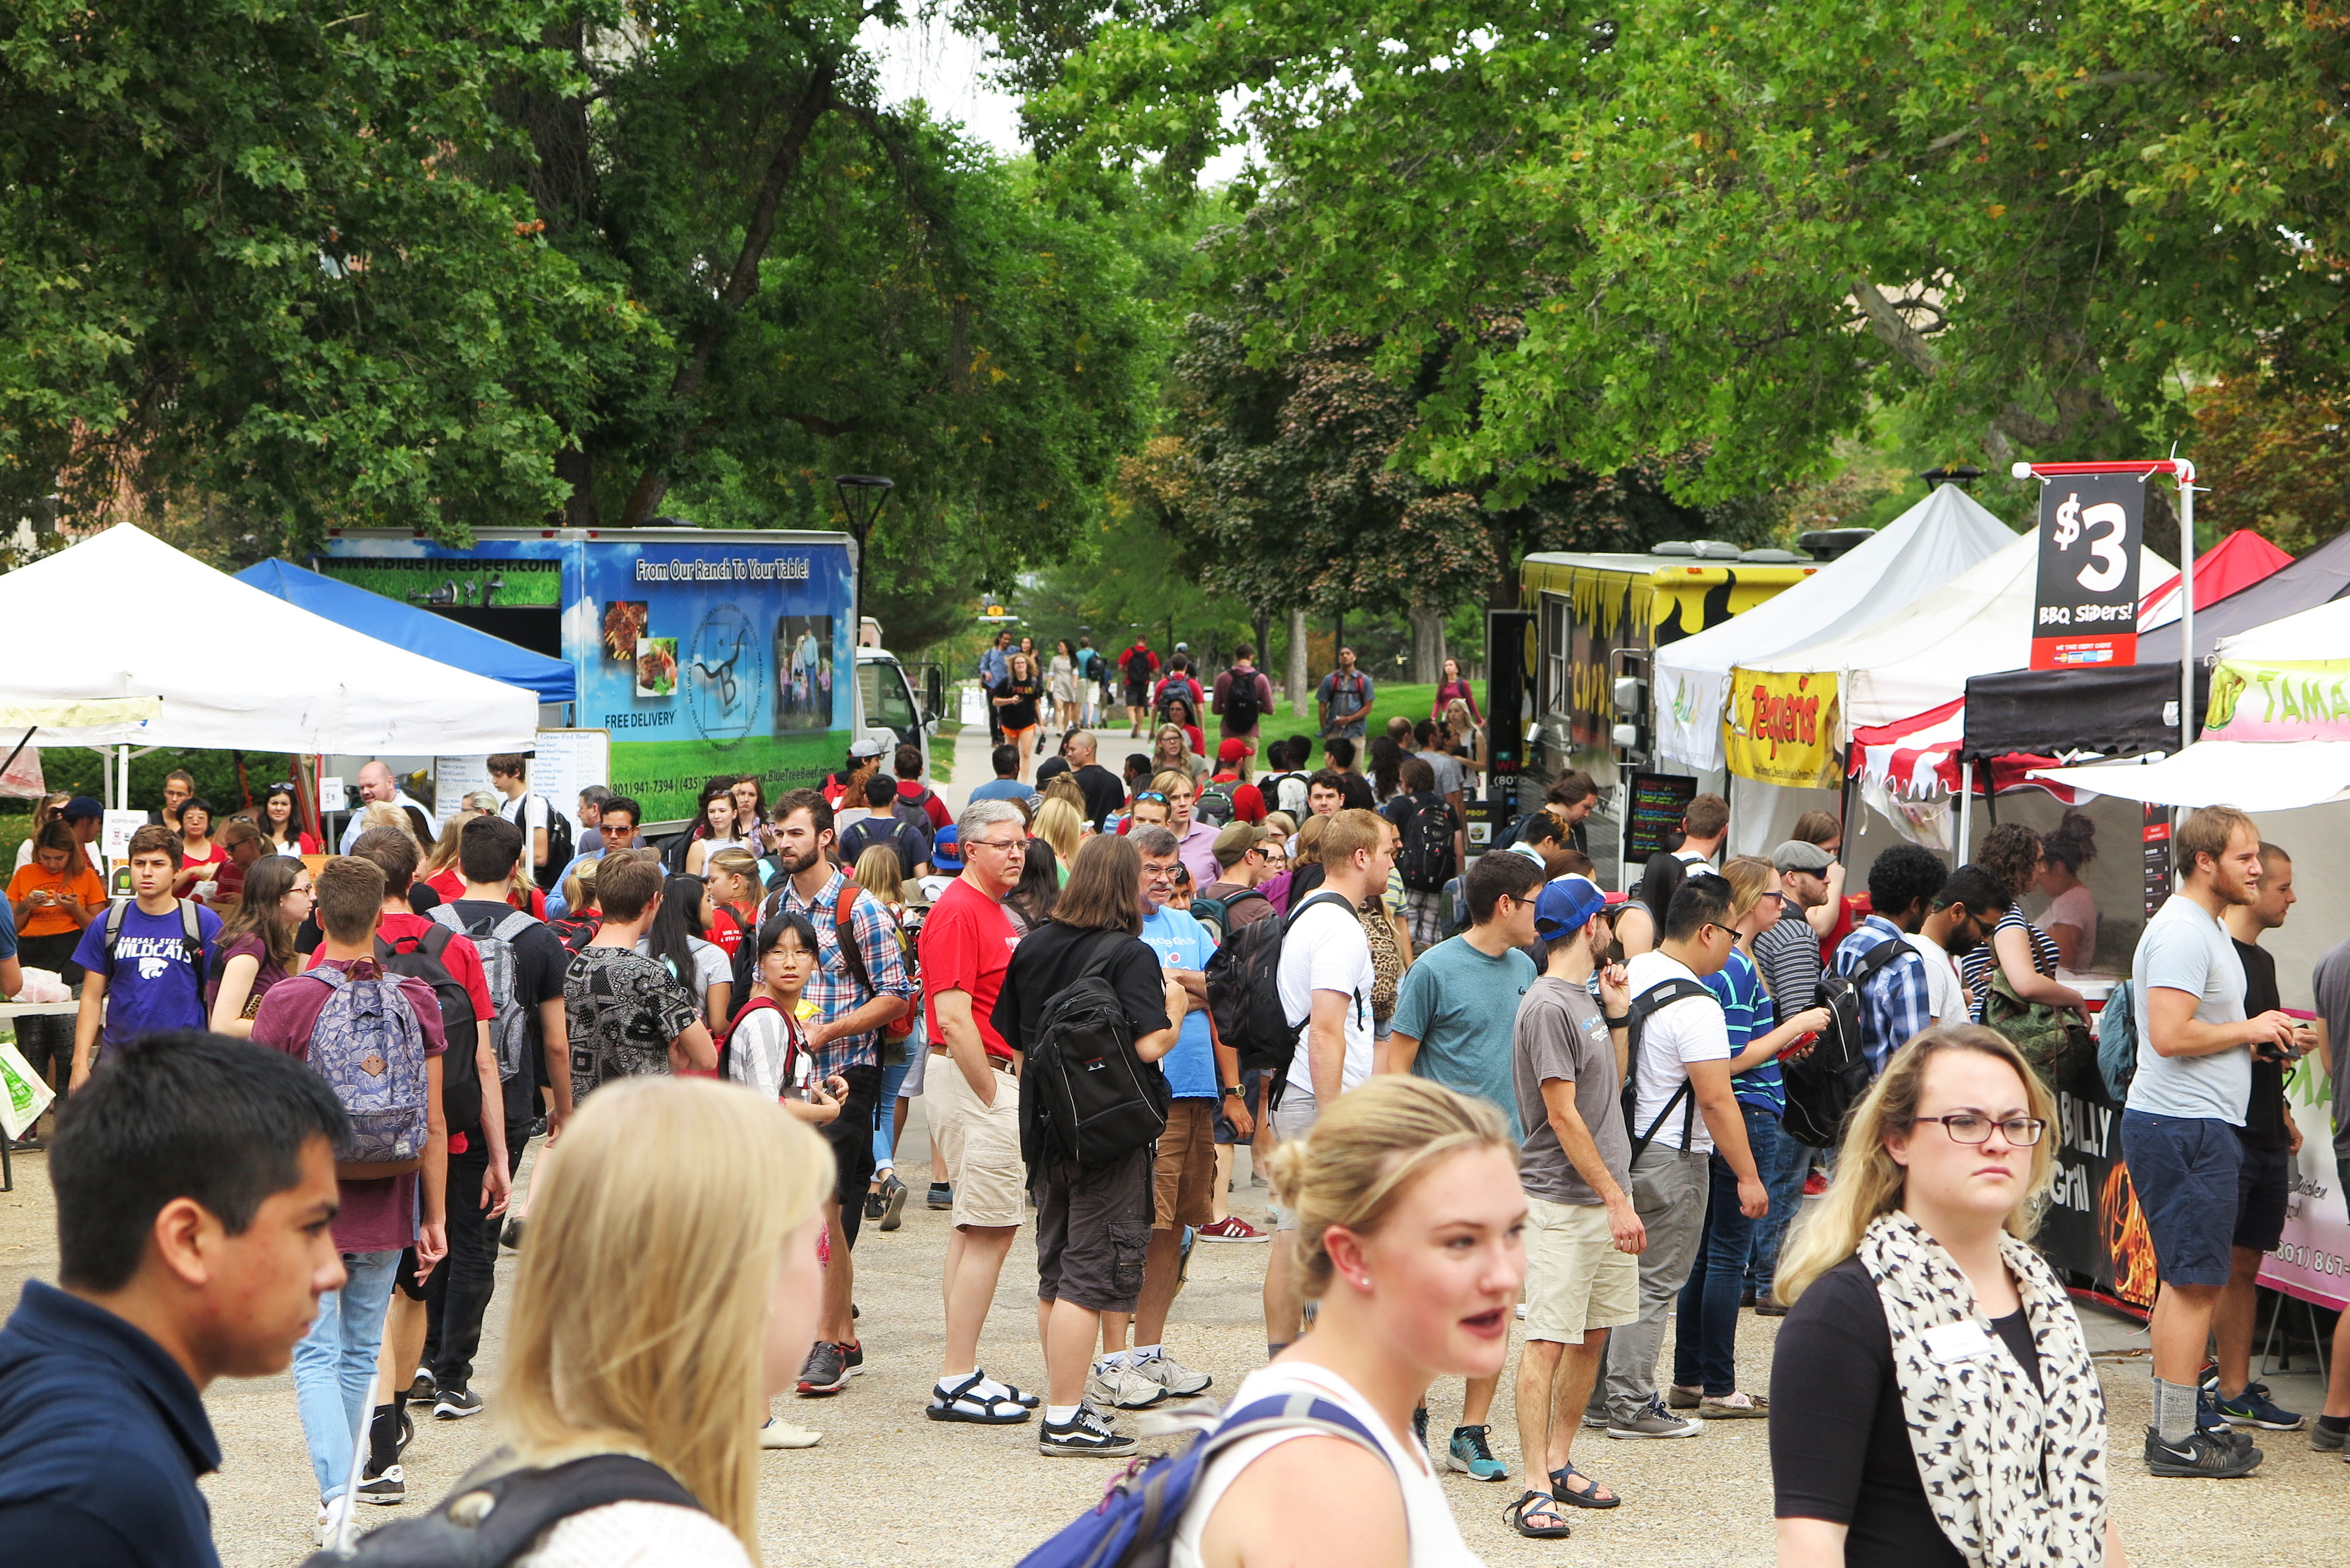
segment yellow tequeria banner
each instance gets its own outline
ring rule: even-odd
[[[1835,742],[1839,723],[1836,676],[1825,672],[1783,673],[1741,669],[1732,670],[1725,724],[1725,751],[1729,770],[1742,778],[1779,785],[1835,788],[1839,781],[1835,760]]]

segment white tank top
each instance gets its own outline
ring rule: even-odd
[[[1465,1544],[1438,1477],[1415,1442],[1399,1442],[1383,1419],[1348,1381],[1324,1366],[1294,1363],[1265,1366],[1246,1377],[1234,1392],[1230,1408],[1237,1408],[1266,1397],[1305,1391],[1344,1407],[1376,1438],[1395,1469],[1406,1510],[1409,1568],[1482,1568],[1482,1561]],[[1171,1568],[1201,1568],[1200,1545],[1207,1524],[1222,1496],[1250,1463],[1282,1442],[1317,1433],[1293,1429],[1244,1439],[1211,1460],[1196,1486],[1172,1542]]]

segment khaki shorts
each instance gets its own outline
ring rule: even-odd
[[[1286,1143],[1305,1139],[1318,1118],[1318,1102],[1312,1094],[1302,1091],[1294,1083],[1286,1085],[1280,1105],[1272,1112],[1276,1143]],[[1272,1204],[1272,1211],[1277,1231],[1295,1231],[1298,1227],[1298,1213],[1275,1199]]]
[[[1527,1269],[1524,1290],[1527,1311],[1525,1338],[1565,1344],[1582,1344],[1588,1332],[1631,1324],[1638,1316],[1638,1258],[1617,1250],[1604,1205],[1563,1205],[1530,1196],[1526,1238]]]
[[[996,1070],[994,1105],[987,1106],[973,1093],[962,1070],[941,1052],[931,1064],[938,1076],[926,1084],[924,1100],[943,1164],[943,1179],[951,1182],[953,1193],[951,1221],[955,1226],[1018,1227],[1025,1217],[1024,1190],[1027,1173],[1020,1145],[1017,1080],[1006,1070]]]
[[[1214,1123],[1220,1102],[1202,1098],[1180,1098],[1171,1101],[1165,1130],[1158,1141],[1153,1182],[1154,1230],[1204,1226],[1213,1220],[1213,1186],[1215,1172]]]

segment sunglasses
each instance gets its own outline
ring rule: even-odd
[[[1137,802],[1149,801],[1167,805],[1170,799],[1166,794],[1157,792],[1139,792],[1132,798]]]

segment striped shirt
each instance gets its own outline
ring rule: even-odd
[[[1777,1027],[1773,1000],[1764,992],[1754,965],[1744,951],[1734,949],[1721,970],[1703,981],[1721,1002],[1733,1056]],[[1785,1096],[1780,1064],[1773,1059],[1733,1075],[1731,1081],[1734,1095],[1741,1104],[1783,1116]]]
[[[1874,1075],[1881,1073],[1890,1054],[1935,1022],[1926,961],[1904,942],[1899,929],[1884,917],[1871,913],[1835,949],[1833,969],[1837,974],[1855,974],[1866,955],[1888,940],[1901,944],[1901,951],[1867,981],[1860,991],[1860,1018],[1864,1049]]]
[[[1978,1024],[1983,1021],[1985,1002],[1990,992],[1996,958],[1994,945],[1999,932],[2018,929],[2027,933],[2034,970],[2044,978],[2055,978],[2060,954],[2054,940],[2023,917],[2020,906],[2012,905],[1994,928],[1991,939],[1967,954],[1961,963],[1961,979],[1969,997],[1970,1020]]]
[[[851,909],[850,927],[873,989],[859,988],[848,964],[840,956],[836,910],[847,874],[837,868],[814,900],[803,900],[789,877],[781,877],[768,898],[762,919],[779,910],[801,914],[810,920],[817,934],[819,966],[806,986],[804,997],[816,1006],[818,1022],[829,1023],[870,1001],[876,993],[916,1000],[919,992],[903,961],[896,924],[881,901],[861,888]],[[850,1066],[879,1064],[879,1030],[838,1037],[811,1050],[815,1074],[819,1079]]]

